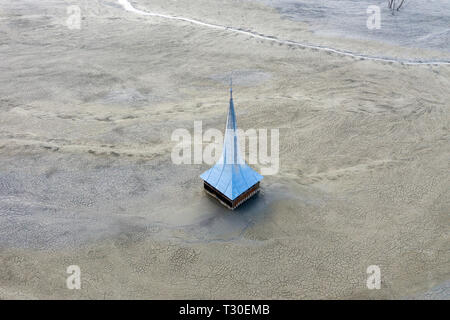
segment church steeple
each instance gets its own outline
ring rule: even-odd
[[[230,100],[225,132],[224,142],[222,154],[220,159],[213,167],[202,174],[201,177],[204,181],[205,190],[231,209],[235,208],[250,197],[259,191],[259,182],[263,177],[247,165],[241,156],[239,151],[238,135],[234,105],[232,93],[232,79],[230,79]]]

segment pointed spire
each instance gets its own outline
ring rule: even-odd
[[[230,78],[230,100],[224,139],[222,154],[219,160],[213,167],[202,174],[201,178],[207,183],[230,200],[233,200],[260,181],[263,177],[246,164],[240,153],[238,135],[232,92],[232,78]]]
[[[230,100],[225,133],[223,152],[223,162],[227,164],[239,164],[243,163],[242,158],[239,153],[239,148],[237,132],[236,114],[235,113],[234,104],[232,94],[232,78],[230,84]]]
[[[231,78],[230,87],[230,98],[228,115],[227,120],[227,124],[226,128],[228,129],[235,130],[237,129],[235,112],[234,107],[234,105],[232,93],[232,80]]]
[[[233,85],[232,80],[232,75],[231,73],[230,80],[230,100],[232,100],[233,99],[232,94],[232,83]]]

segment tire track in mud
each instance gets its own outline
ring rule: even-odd
[[[407,65],[450,65],[450,60],[419,60],[397,59],[388,57],[374,56],[357,53],[341,49],[337,49],[324,46],[302,43],[290,40],[285,40],[279,39],[273,36],[270,36],[258,33],[254,31],[214,24],[203,22],[199,20],[178,16],[156,13],[137,9],[127,0],[118,0],[118,2],[125,10],[139,15],[163,18],[185,22],[219,30],[237,33],[249,36],[255,38],[275,42],[280,44],[291,45],[304,48],[318,50],[364,60],[368,60],[391,63],[397,63]]]

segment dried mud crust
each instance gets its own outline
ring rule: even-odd
[[[15,33],[0,33],[0,162],[0,298],[391,298],[414,297],[448,280],[449,144],[449,67],[411,66],[359,60],[260,41],[251,38],[162,20],[137,17],[108,1],[91,1],[104,15],[87,14],[81,30],[68,30],[65,24],[68,1],[0,1]],[[234,94],[239,128],[280,128],[280,172],[264,178],[259,195],[240,206],[233,215],[205,195],[199,175],[208,165],[174,165],[171,161],[171,133],[179,127],[193,131],[193,122],[202,120],[204,128],[223,128],[226,120],[229,71],[235,72]],[[82,291],[66,290],[67,265],[79,264],[82,274]],[[370,291],[366,287],[366,267],[375,264],[381,267],[383,289]],[[276,27],[279,16],[262,6],[252,14],[272,18]],[[197,7],[200,2],[190,1],[191,9],[172,12],[187,15],[207,9]],[[230,14],[245,10],[249,4],[235,2]],[[280,31],[293,34],[297,31],[284,24]],[[164,3],[153,0],[151,10]],[[145,2],[132,2],[137,6],[147,6]]]

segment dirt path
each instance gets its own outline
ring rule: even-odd
[[[238,33],[264,40],[275,42],[280,44],[297,46],[304,48],[319,50],[360,59],[384,62],[405,64],[408,65],[450,65],[450,61],[444,60],[419,60],[397,59],[389,57],[383,57],[373,56],[356,53],[350,51],[310,44],[302,43],[290,40],[283,40],[276,37],[262,34],[252,31],[234,28],[233,27],[207,23],[194,19],[178,16],[169,15],[140,10],[133,7],[128,0],[118,0],[118,3],[126,10],[140,15],[158,17],[186,22],[210,28],[218,29],[230,32]]]

